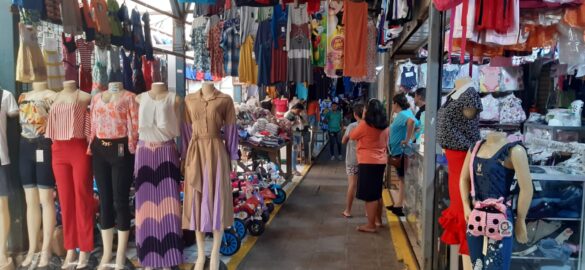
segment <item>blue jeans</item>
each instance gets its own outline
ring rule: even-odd
[[[335,155],[335,145],[337,145],[338,155],[342,155],[341,150],[342,152],[341,145],[339,134],[341,132],[329,132],[329,140],[330,150],[330,154],[333,158]]]

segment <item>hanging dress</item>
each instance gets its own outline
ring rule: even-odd
[[[88,0],[82,0],[82,5],[80,8],[82,22],[82,26],[85,33],[86,40],[89,41],[94,41],[95,39],[96,31],[96,27],[97,27],[91,10],[91,6],[88,4]]]
[[[126,51],[133,51],[134,49],[134,45],[132,35],[132,23],[128,14],[128,9],[125,3],[123,3],[117,13],[118,19],[121,21],[122,25],[122,45]]]
[[[91,59],[94,48],[94,42],[88,42],[80,38],[76,41],[76,45],[79,51],[80,60],[79,77],[79,88],[85,92],[90,93],[92,89],[92,80],[93,82],[92,76]]]
[[[153,52],[153,48],[151,32],[150,25],[150,17],[148,12],[147,12],[143,14],[142,19],[144,27],[144,39],[145,41],[144,46],[145,54],[148,60],[152,60],[154,59]],[[219,44],[217,43],[212,43],[215,44]]]
[[[43,55],[39,46],[37,35],[37,32],[34,27],[24,25],[23,23],[19,23],[20,43],[17,59],[16,70],[16,81],[26,83],[30,83],[36,81],[45,81],[47,78],[47,70],[43,59]]]
[[[131,51],[127,56],[125,49],[121,49],[121,54],[123,65],[123,83],[124,89],[129,91],[134,92],[133,78],[133,74],[132,63],[133,54]]]
[[[142,61],[141,56],[135,53],[133,57],[132,66],[132,76],[133,92],[137,94],[139,94],[146,91],[146,84],[144,76],[142,69]]]
[[[306,4],[301,4],[297,7],[293,4],[289,4],[288,21],[289,31],[287,40],[288,58],[288,65],[287,69],[288,73],[287,78],[288,81],[313,83],[312,82],[311,51],[309,21],[309,17],[306,8]]]
[[[184,190],[185,194],[183,209],[182,228],[202,232],[211,232],[225,229],[233,224],[233,213],[232,191],[230,177],[230,160],[238,160],[238,139],[236,123],[235,107],[231,97],[216,90],[213,96],[206,100],[201,91],[188,95],[185,99],[185,124],[181,135],[183,148],[182,155],[186,160]]]
[[[80,9],[79,8],[79,4],[78,0],[62,0],[61,5],[61,11],[63,30],[64,33],[72,35],[77,35],[83,33]]]
[[[145,55],[143,56],[142,57],[142,70],[145,83],[146,87],[146,90],[150,90],[153,82],[153,64],[154,60],[149,60],[147,56]]]
[[[180,135],[179,128],[179,117],[175,111],[176,93],[169,92],[163,100],[155,100],[147,93],[140,94],[139,119],[139,140],[135,158],[136,216],[136,235],[137,251],[141,266],[155,268],[170,268],[183,262],[182,254],[183,242],[181,236],[181,218],[180,183],[181,177],[179,155],[174,139]]]
[[[123,42],[123,32],[122,25],[121,21],[118,16],[118,12],[120,8],[118,2],[115,0],[107,0],[108,14],[108,19],[111,31],[111,44],[118,46],[121,46]]]
[[[74,42],[74,37],[66,37],[64,33],[62,33],[62,43],[63,65],[65,72],[65,80],[68,81],[72,80],[76,81],[77,86],[79,83],[77,63],[77,52],[76,54],[77,48],[75,40]]]
[[[145,54],[145,42],[142,24],[141,21],[141,17],[139,11],[135,8],[131,11],[132,33],[135,55],[136,53],[139,57]]]
[[[113,46],[112,45],[108,51],[108,64],[107,62],[108,78],[109,82],[121,82],[123,81],[123,77],[122,70],[120,64],[121,60],[120,59],[120,48]]]
[[[59,41],[54,38],[45,37],[44,40],[43,53],[45,64],[47,68],[47,81],[49,89],[57,91],[63,89],[64,73],[63,66],[59,58],[59,51],[58,53]]]
[[[96,46],[94,56],[94,65],[92,73],[93,84],[92,91],[102,91],[108,89],[108,84],[109,80],[108,75],[108,68],[107,66],[109,58],[108,54],[108,50]]]

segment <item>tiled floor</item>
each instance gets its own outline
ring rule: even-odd
[[[244,270],[277,269],[281,270],[294,269],[357,269],[363,270],[372,269],[404,269],[403,265],[397,261],[388,228],[381,229],[377,234],[367,234],[356,232],[355,227],[366,222],[363,202],[356,201],[353,212],[354,219],[345,219],[341,214],[344,207],[344,201],[347,183],[345,172],[344,162],[338,161],[329,161],[329,156],[324,152],[319,162],[315,164],[305,179],[297,188],[262,236],[258,240],[250,252],[239,265],[238,269]]]

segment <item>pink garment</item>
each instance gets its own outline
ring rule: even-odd
[[[519,43],[520,33],[520,13],[519,0],[513,0],[512,4],[514,13],[513,16],[513,22],[512,27],[509,28],[507,32],[503,33],[499,33],[494,30],[485,30],[484,43],[490,44],[505,45],[514,45]],[[526,42],[526,40],[523,41]]]
[[[273,104],[275,105],[276,115],[278,117],[282,117],[288,110],[288,99],[280,99],[278,98],[273,100]]]
[[[488,65],[483,65],[485,66],[480,67],[480,92],[495,92],[499,91],[500,77],[500,67],[492,67]]]

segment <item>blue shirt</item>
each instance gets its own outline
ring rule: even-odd
[[[389,146],[391,151],[391,155],[394,156],[403,154],[403,150],[401,142],[406,139],[407,131],[407,123],[408,119],[413,119],[415,127],[418,126],[418,122],[415,117],[411,109],[407,109],[398,113],[395,118],[390,127],[390,133]]]

